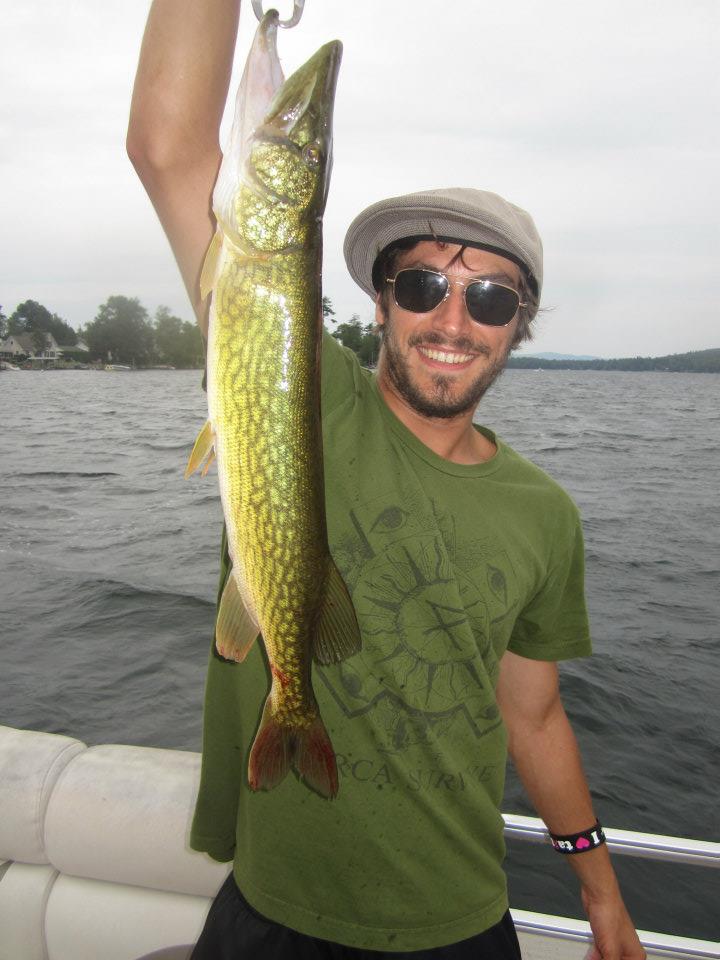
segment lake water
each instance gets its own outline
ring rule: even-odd
[[[2,669],[0,723],[70,735],[91,743],[113,742],[199,750],[205,664],[213,621],[221,516],[215,475],[183,481],[183,466],[206,409],[198,372],[153,371],[132,373],[68,372],[0,373],[0,519],[0,608]],[[596,653],[589,663],[562,666],[564,700],[579,739],[599,815],[606,826],[718,841],[720,837],[718,790],[720,707],[718,675],[720,576],[718,489],[720,434],[720,376],[554,371],[507,371],[482,403],[479,419],[561,482],[580,505],[586,533],[588,598]],[[640,928],[720,940],[718,871],[615,858],[632,917]],[[512,906],[582,917],[574,880],[565,862],[547,848],[512,843],[508,861]],[[508,812],[533,814],[511,775],[504,807]]]

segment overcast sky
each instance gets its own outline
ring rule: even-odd
[[[496,191],[532,212],[545,244],[545,307],[532,349],[604,356],[653,355],[720,346],[717,288],[720,247],[718,168],[720,4],[713,0],[602,0],[505,0],[493,3],[464,0],[309,0],[299,27],[279,33],[279,53],[288,74],[326,40],[338,38],[345,44],[335,114],[335,165],[325,223],[324,291],[332,299],[339,319],[372,319],[372,303],[348,278],[340,250],[345,229],[359,210],[384,196],[435,187],[466,184]],[[190,308],[163,233],[125,155],[124,140],[134,72],[149,2],[145,0],[27,0],[3,9],[0,69],[2,244],[0,302],[7,315],[25,298],[40,301],[75,327],[92,319],[100,303],[113,294],[137,296],[152,313],[162,303],[189,320]],[[249,0],[244,0],[236,65],[240,69],[256,23]]]

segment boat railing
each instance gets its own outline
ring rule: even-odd
[[[604,828],[608,848],[613,854],[711,868],[720,868],[720,843],[608,828]],[[592,936],[589,924],[585,921],[513,909],[512,914],[519,935],[529,957],[540,957],[537,947],[539,941],[546,941],[547,951],[543,950],[542,956],[552,957],[556,960],[577,956],[577,941],[590,943]],[[720,942],[662,934],[650,931],[638,930],[640,940],[649,956],[678,960],[718,960],[720,956]],[[532,817],[503,813],[506,839],[535,843],[549,843],[547,828],[542,820]],[[720,930],[720,901],[717,910],[719,934]],[[570,946],[576,944],[574,953]],[[556,941],[554,950],[551,941]]]

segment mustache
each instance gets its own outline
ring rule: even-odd
[[[490,356],[490,349],[484,344],[479,344],[475,343],[469,338],[464,336],[451,340],[437,332],[429,331],[423,334],[414,334],[409,337],[408,342],[408,347],[423,346],[429,346],[442,347],[456,352],[469,353],[474,353],[486,356]]]

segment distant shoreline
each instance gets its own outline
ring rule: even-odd
[[[657,357],[643,357],[608,359],[575,360],[569,359],[547,359],[529,356],[511,356],[506,366],[511,369],[552,370],[586,370],[640,372],[701,373],[720,373],[720,348]]]
[[[14,372],[97,372],[130,373],[160,371],[168,372],[189,371],[203,372],[204,366],[190,367],[152,366],[143,367],[139,366],[108,370],[105,365],[78,365],[74,366],[54,365],[50,363],[44,366],[39,365],[29,366],[15,366],[3,367],[0,362],[0,371],[10,370]]]

